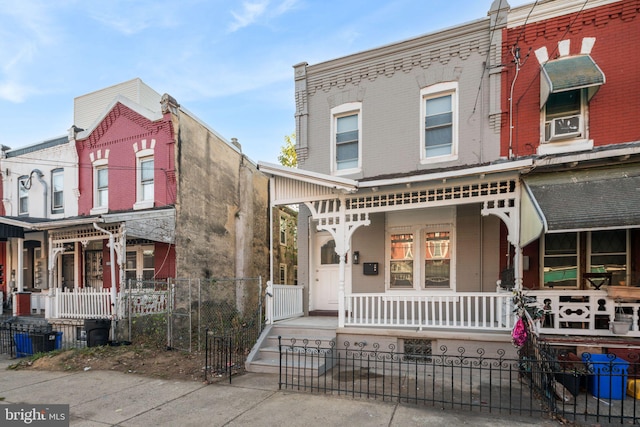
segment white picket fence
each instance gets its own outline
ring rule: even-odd
[[[49,318],[68,319],[113,319],[113,314],[110,289],[104,289],[84,288],[69,290],[55,288],[50,290],[49,295],[50,301],[48,305],[49,310],[45,313],[45,317]]]
[[[112,308],[111,289],[82,288],[70,290],[54,288],[40,293],[32,293],[31,298],[32,314],[44,314],[47,319],[120,319],[158,313],[163,313],[167,311],[169,296],[168,291],[158,291],[142,289],[136,289],[116,293],[117,314]]]

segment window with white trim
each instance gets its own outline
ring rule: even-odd
[[[426,288],[435,287],[450,287],[451,263],[451,233],[447,230],[441,230],[435,231],[429,230],[425,230],[424,235],[424,244],[425,249],[424,258],[424,285]]]
[[[413,288],[414,280],[414,234],[410,232],[402,232],[398,233],[394,233],[390,235],[390,248],[391,252],[390,261],[390,286],[393,288]]]
[[[126,279],[143,280],[152,280],[155,275],[155,254],[153,245],[138,245],[136,246],[128,246],[127,249],[126,256],[125,275]]]
[[[54,169],[51,173],[51,204],[52,202],[51,210],[53,214],[64,213],[64,169]]]
[[[139,159],[139,175],[140,173],[139,182],[140,188],[139,197],[139,201],[152,201],[154,198],[154,158],[152,156]]]
[[[286,264],[280,264],[279,268],[280,284],[287,284],[287,268]]]
[[[22,176],[18,178],[18,193],[19,197],[18,210],[18,215],[28,215],[28,210],[29,206],[28,199],[28,192],[30,185],[30,178],[27,176]]]
[[[583,101],[585,97],[582,89],[577,89],[555,93],[551,93],[544,107],[544,136],[543,143],[548,143],[558,141],[564,141],[572,139],[585,139],[585,120],[586,102]]]
[[[332,123],[331,123],[332,147],[331,153],[332,157],[332,162],[331,169],[333,173],[340,174],[345,174],[357,172],[361,171],[362,143],[361,137],[362,121],[362,107],[360,102],[343,104],[331,110]]]
[[[282,245],[286,245],[287,243],[287,223],[286,218],[280,217],[280,229],[279,227],[280,243]]]
[[[389,255],[389,287],[397,289],[418,289],[451,288],[452,284],[452,227],[446,224],[403,227],[393,229],[388,233]]]
[[[94,207],[97,208],[108,209],[108,167],[105,165],[101,166],[94,167],[95,196],[94,199]]]
[[[426,163],[455,160],[457,156],[458,144],[458,119],[457,82],[447,82],[438,84],[422,89],[420,93],[421,99],[421,150],[421,162]]]

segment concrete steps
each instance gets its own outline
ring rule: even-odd
[[[283,368],[299,370],[300,375],[317,377],[333,367],[336,359],[326,349],[335,347],[336,335],[335,328],[310,325],[303,326],[284,323],[276,324],[267,326],[249,355],[245,364],[247,371],[258,373],[280,373],[280,352],[278,336],[283,347],[294,346],[294,352],[289,351],[283,356],[282,363]],[[298,347],[305,347],[304,351]]]

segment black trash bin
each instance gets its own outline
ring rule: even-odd
[[[31,340],[33,353],[51,352],[52,351],[59,348],[58,335],[62,335],[61,333],[53,332],[47,332],[43,333],[30,333],[29,336]]]
[[[85,319],[84,326],[86,334],[87,346],[90,347],[107,345],[109,340],[109,336],[111,324],[111,321],[108,319]]]

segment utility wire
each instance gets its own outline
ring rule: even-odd
[[[502,3],[502,0],[499,1],[498,7],[495,21],[492,29],[490,29],[490,36],[489,45],[487,50],[487,54],[485,60],[485,65],[483,68],[480,80],[472,114],[476,112],[477,105],[480,95],[483,84],[483,79],[486,71],[489,65],[489,60],[491,52],[494,33],[497,26],[498,21],[497,16],[500,12]]]

